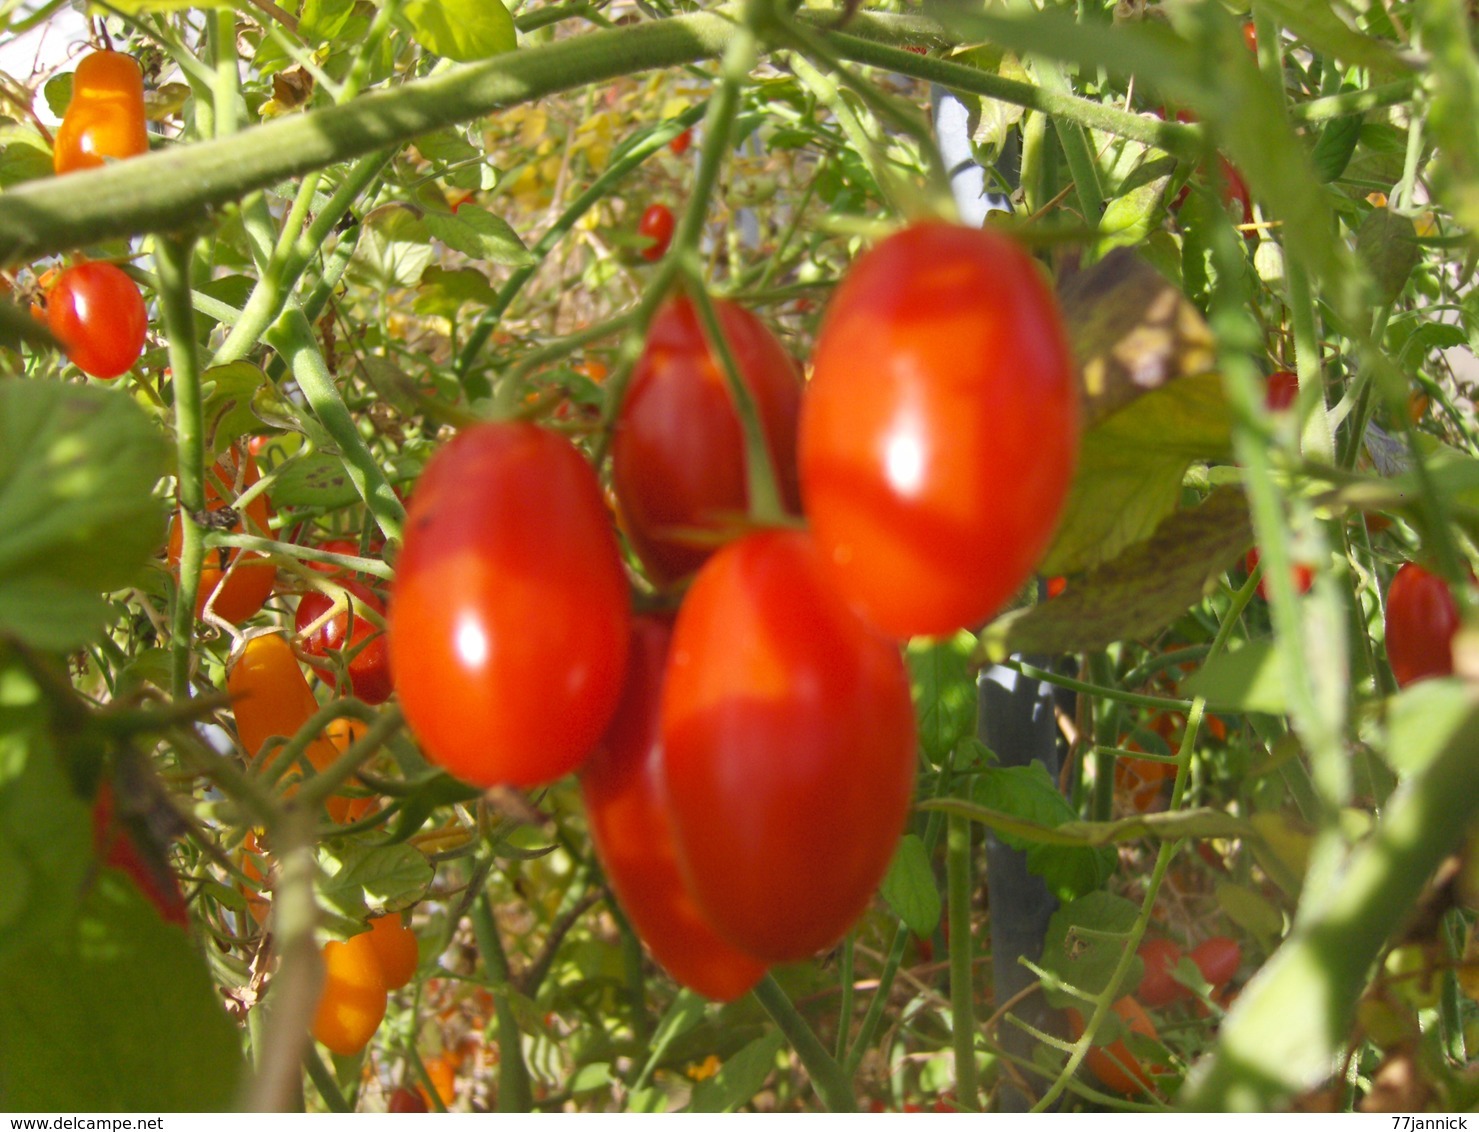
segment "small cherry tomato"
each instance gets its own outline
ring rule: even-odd
[[[656,203],[648,206],[641,216],[636,230],[638,236],[647,238],[650,242],[640,250],[641,257],[650,262],[655,262],[661,259],[669,247],[676,225],[674,214],[666,205]]]
[[[214,615],[238,625],[256,614],[271,594],[277,575],[276,565],[255,552],[223,547],[207,551],[203,559],[196,597],[196,615],[202,617],[208,602]],[[227,499],[257,483],[260,477],[256,464],[250,455],[232,447],[206,476],[205,493],[207,510],[213,513],[227,509]],[[252,499],[231,529],[233,533],[248,533],[261,537],[271,537],[269,526],[273,512],[266,495],[260,493]],[[168,559],[170,566],[178,570],[183,542],[179,515],[172,519],[168,547]],[[236,486],[239,471],[241,487]]]
[[[340,825],[354,823],[374,812],[378,807],[377,798],[368,795],[350,796],[334,795],[329,798],[326,804],[331,820]],[[332,720],[324,730],[324,737],[332,743],[337,754],[342,754],[366,732],[366,725],[358,719],[340,716]]]
[[[1189,956],[1209,985],[1215,988],[1222,987],[1236,975],[1241,965],[1242,957],[1240,945],[1228,936],[1214,936],[1200,943],[1189,952]]]
[[[232,699],[238,737],[248,756],[257,757],[272,736],[293,737],[319,708],[318,704],[290,645],[281,635],[270,633],[250,638],[228,673],[227,690]],[[334,761],[338,752],[327,736],[318,736],[309,743],[305,753],[309,762],[315,769],[322,769]],[[297,777],[290,772],[289,783]]]
[[[1458,609],[1446,580],[1409,561],[1397,571],[1386,594],[1385,634],[1388,659],[1399,688],[1429,677],[1450,675],[1453,671],[1452,640],[1459,626]]]
[[[423,1064],[427,1075],[444,1109],[450,1108],[456,1100],[456,1056],[449,1051],[445,1054],[424,1059]],[[429,1105],[431,1100],[423,1086],[417,1086],[423,1101]]]
[[[1138,812],[1144,813],[1156,808],[1162,801],[1164,783],[1175,778],[1176,769],[1175,764],[1153,759],[1118,756],[1115,761],[1114,776],[1115,791]]]
[[[46,297],[47,323],[51,333],[62,345],[67,356],[82,372],[101,379],[113,379],[127,372],[142,355],[148,324],[147,311],[138,285],[118,267],[106,262],[84,262],[63,270]]]
[[[1298,377],[1293,372],[1282,370],[1272,373],[1267,379],[1265,395],[1265,406],[1272,411],[1280,411],[1288,409],[1293,405],[1298,394]]]
[[[309,634],[309,627],[320,621],[333,607],[335,599],[319,591],[311,591],[300,598],[294,624],[312,664],[315,658],[328,658],[335,654],[348,654],[347,670],[353,694],[367,704],[378,705],[388,699],[393,690],[388,649],[383,630],[364,616],[354,613],[353,605],[336,613]],[[372,613],[384,616],[384,605],[367,585],[346,577],[340,583],[344,589]]]
[[[670,141],[669,148],[674,155],[680,156],[687,152],[693,142],[693,130],[689,127]]]
[[[940,635],[986,620],[1027,581],[1048,545],[1067,496],[1077,456],[1079,434],[1076,371],[1055,298],[1030,256],[1004,233],[927,221],[897,232],[860,257],[839,286],[823,319],[801,415],[799,449],[802,496],[829,580],[873,625],[893,636]]]
[[[416,936],[398,913],[374,918],[369,921],[370,930],[366,935],[382,969],[387,990],[399,989],[411,981],[419,965],[419,944]]]
[[[1155,1086],[1149,1074],[1122,1038],[1105,1045],[1091,1046],[1085,1058],[1088,1067],[1106,1087],[1125,1096],[1136,1097],[1155,1092]],[[1134,998],[1126,996],[1113,1003],[1112,1010],[1131,1032],[1152,1038],[1158,1038],[1158,1034],[1148,1015]],[[1075,1041],[1084,1033],[1085,1024],[1080,1012],[1071,1008],[1065,1011],[1070,1034]]]
[[[149,852],[136,843],[130,830],[116,817],[112,785],[105,779],[101,784],[93,805],[92,816],[94,850],[105,866],[123,871],[153,905],[163,920],[184,927],[188,927],[188,911],[178,882],[161,853],[157,851]]]
[[[1256,30],[1254,21],[1250,20],[1243,23],[1242,30],[1245,44],[1249,51],[1256,55],[1258,44]]]
[[[426,1100],[416,1092],[404,1087],[400,1087],[393,1092],[388,1103],[388,1113],[425,1113],[429,1111]]]
[[[1295,562],[1292,567],[1291,574],[1297,594],[1309,593],[1312,586],[1314,577],[1313,569],[1305,563]],[[1245,556],[1245,569],[1250,575],[1256,568],[1260,560],[1259,550],[1255,547],[1250,549]],[[1257,594],[1265,600],[1270,599],[1266,584],[1266,579],[1260,578],[1256,588]]]
[[[318,547],[322,551],[354,557],[363,557],[360,541],[356,538],[340,538],[323,541]],[[317,572],[333,577],[337,577],[350,573],[346,568],[332,563],[305,559],[304,564]],[[384,545],[383,540],[377,538],[371,540],[369,550],[371,557],[380,554]],[[355,578],[362,578],[361,574],[355,573]]]
[[[764,974],[765,966],[723,941],[699,910],[681,877],[665,796],[658,712],[672,629],[668,624],[650,616],[635,619],[622,702],[607,732],[581,770],[580,780],[592,841],[616,897],[635,930],[657,960],[678,982],[712,999],[729,1002],[750,989]]]
[[[107,158],[124,159],[146,153],[149,147],[145,113],[142,71],[137,61],[128,55],[112,51],[98,51],[80,60],[73,76],[72,97],[54,139],[54,168],[57,175],[102,166]]]
[[[464,780],[482,786],[544,784],[575,769],[602,735],[616,708],[623,681],[630,625],[629,591],[618,547],[598,481],[589,463],[566,439],[530,423],[486,423],[466,429],[438,452],[427,465],[411,503],[389,611],[390,658],[402,711],[429,758]]]
[[[700,570],[677,617],[660,711],[664,772],[680,865],[703,914],[730,943],[767,964],[800,960],[836,943],[865,910],[897,847],[908,813],[916,760],[915,724],[908,676],[896,645],[866,625],[828,585],[816,546],[803,531],[764,531],[726,546]]]
[[[368,933],[361,933],[344,942],[332,941],[325,944],[322,955],[326,970],[326,978],[317,1007],[312,1027],[313,1036],[334,1053],[349,1056],[361,1052],[370,1041],[384,1016],[387,1004],[387,991],[383,972]]]
[[[1164,1007],[1188,994],[1187,988],[1175,980],[1172,974],[1181,957],[1181,949],[1172,941],[1161,938],[1143,940],[1138,950],[1138,954],[1144,966],[1144,971],[1136,993],[1140,1003],[1151,1008]]]
[[[722,368],[709,349],[696,310],[688,297],[680,296],[665,303],[654,318],[619,414],[612,449],[612,477],[624,529],[650,577],[662,584],[671,584],[694,572],[714,551],[724,528],[741,522],[749,504],[743,431]],[[793,512],[801,510],[795,446],[802,391],[801,376],[791,356],[760,320],[733,302],[715,300],[715,312],[742,379],[756,403],[783,501]]]

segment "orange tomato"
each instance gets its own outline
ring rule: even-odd
[[[443,1108],[450,1108],[454,1102],[456,1090],[455,1085],[456,1065],[445,1055],[424,1059],[423,1064]],[[423,1084],[417,1088],[430,1107],[431,1100]]]
[[[271,594],[276,578],[276,565],[259,554],[224,547],[207,552],[202,564],[196,599],[196,614],[201,617],[209,601],[215,615],[238,625],[255,614]],[[243,490],[258,482],[260,475],[251,455],[232,447],[206,476],[206,507],[211,513],[223,510],[229,505],[225,495],[236,496],[236,471],[240,469]],[[245,507],[245,515],[231,528],[232,532],[268,536],[273,511],[266,495],[258,495]],[[168,549],[168,560],[171,567],[178,570],[183,541],[179,515],[172,519]]]
[[[240,864],[243,873],[256,883],[256,887],[243,885],[242,890],[246,898],[248,911],[254,921],[259,925],[265,924],[271,906],[269,900],[261,894],[268,878],[268,862],[265,849],[256,830],[249,830],[242,842]]]
[[[327,807],[330,817],[338,824],[350,824],[376,811],[377,799],[370,796],[345,797],[336,795],[328,800]],[[363,722],[349,717],[339,717],[330,722],[323,734],[333,745],[337,753],[341,754],[364,734],[367,728]]]
[[[98,51],[80,60],[74,75],[72,97],[54,139],[54,169],[57,175],[102,166],[107,158],[122,159],[147,153],[149,146],[145,118],[143,79],[139,64],[131,56],[113,51]]]
[[[1176,768],[1174,764],[1155,760],[1118,756],[1115,763],[1114,780],[1116,793],[1126,798],[1131,806],[1138,812],[1146,812],[1154,808],[1161,797],[1163,781],[1174,778]]]
[[[333,1052],[346,1056],[358,1053],[367,1045],[384,1016],[387,1000],[385,977],[368,932],[343,942],[331,941],[324,945],[323,958],[327,973],[312,1027],[313,1036]]]
[[[1121,1038],[1109,1044],[1092,1046],[1084,1058],[1091,1071],[1108,1088],[1125,1096],[1139,1097],[1156,1091],[1152,1079]],[[1125,996],[1114,1003],[1112,1009],[1131,1032],[1158,1039],[1157,1031],[1145,1011],[1133,997]],[[1071,1035],[1075,1041],[1084,1033],[1084,1020],[1077,1010],[1069,1009],[1065,1013]]]
[[[388,990],[395,990],[406,985],[414,975],[419,963],[419,945],[415,935],[397,913],[369,920],[371,930],[366,934],[380,963]]]

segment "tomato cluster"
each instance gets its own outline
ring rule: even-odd
[[[884,874],[907,820],[917,759],[914,711],[900,639],[949,633],[988,618],[1027,580],[1052,535],[1073,472],[1079,435],[1074,367],[1054,300],[1032,259],[1005,235],[928,222],[903,230],[860,258],[836,294],[817,343],[814,380],[803,395],[798,367],[769,330],[735,303],[712,302],[724,350],[714,349],[692,297],[673,298],[657,313],[617,417],[611,457],[615,507],[634,553],[657,588],[668,594],[692,575],[674,620],[632,615],[628,579],[596,473],[570,441],[530,423],[485,423],[464,430],[428,463],[411,504],[389,609],[389,652],[405,717],[429,758],[475,785],[540,786],[579,768],[594,844],[617,897],[659,961],[679,980],[713,998],[730,999],[750,988],[770,964],[802,959],[837,942],[863,911]],[[749,496],[758,472],[745,461],[763,449],[781,506],[806,518],[792,527]],[[732,399],[730,364],[754,411],[752,443]]]

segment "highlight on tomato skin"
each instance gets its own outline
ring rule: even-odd
[[[546,784],[576,769],[600,737],[616,709],[624,677],[630,627],[630,595],[616,537],[595,473],[576,447],[559,435],[529,423],[485,423],[466,429],[431,457],[412,498],[388,609],[390,656],[400,707],[428,758],[458,777],[479,786]]]
[[[580,783],[592,841],[609,883],[632,926],[659,964],[679,983],[715,1001],[731,1001],[755,986],[766,967],[722,939],[699,909],[681,875],[665,793],[658,712],[672,631],[671,623],[655,616],[634,618],[626,682],[620,707],[606,734],[580,770]]]
[[[723,369],[710,350],[694,303],[680,294],[662,304],[653,320],[618,416],[612,446],[612,480],[620,511],[622,528],[650,579],[669,586],[692,574],[714,553],[726,527],[742,522],[750,504],[744,434]],[[756,404],[783,505],[799,515],[801,506],[795,442],[803,393],[801,372],[783,345],[760,319],[737,303],[716,299],[713,308],[741,377]]]
[[[874,625],[892,637],[938,636],[986,621],[1026,582],[1049,545],[1068,494],[1078,453],[1079,415],[1076,369],[1056,299],[1029,253],[1004,233],[926,221],[898,231],[858,258],[836,290],[822,322],[801,414],[799,452],[803,500],[830,582]]]
[[[668,800],[682,872],[703,914],[732,945],[768,964],[804,959],[836,943],[864,912],[886,871],[907,820],[916,764],[916,731],[909,679],[897,645],[868,626],[829,586],[816,547],[805,532],[771,529],[723,547],[698,573],[677,616],[661,708],[661,738]]]

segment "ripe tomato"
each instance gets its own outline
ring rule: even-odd
[[[326,969],[326,977],[312,1027],[313,1037],[335,1053],[346,1056],[360,1052],[367,1045],[384,1016],[387,1003],[387,991],[383,972],[368,933],[362,933],[344,942],[332,941],[325,944],[322,954]]]
[[[242,842],[240,853],[240,863],[243,874],[255,882],[255,886],[242,885],[241,890],[246,899],[248,910],[253,920],[259,925],[264,924],[270,909],[270,901],[261,893],[269,887],[270,863],[268,855],[257,831],[249,828]]]
[[[1314,575],[1313,569],[1306,564],[1295,562],[1291,572],[1297,594],[1305,594],[1311,589]],[[1245,557],[1245,570],[1251,574],[1261,560],[1257,547],[1249,549]],[[1266,585],[1266,579],[1261,578],[1256,587],[1257,595],[1268,601],[1269,595]]]
[[[875,626],[896,637],[945,634],[988,618],[1026,581],[1049,543],[1071,482],[1079,436],[1075,369],[1055,300],[1028,253],[1000,232],[928,222],[899,231],[859,258],[840,285],[823,320],[800,424],[800,469],[803,499],[830,580]]]
[[[369,921],[370,930],[366,935],[381,967],[387,990],[399,989],[409,983],[419,966],[419,944],[416,936],[398,913],[375,918]]]
[[[456,1100],[456,1066],[453,1053],[449,1053],[424,1059],[423,1064],[429,1078],[444,1109],[450,1108]],[[423,1085],[417,1087],[424,1102],[429,1105],[430,1099]]]
[[[388,1113],[425,1113],[429,1111],[426,1101],[417,1092],[405,1087],[400,1087],[393,1092],[388,1103]]]
[[[1410,561],[1398,570],[1388,589],[1385,616],[1385,635],[1388,658],[1399,688],[1428,677],[1451,675],[1453,671],[1452,640],[1460,624],[1457,606],[1445,580]]]
[[[94,851],[105,866],[123,871],[155,908],[163,920],[184,927],[188,926],[188,912],[178,881],[160,854],[147,852],[136,843],[128,828],[115,818],[114,796],[111,783],[104,779],[93,804],[92,819]]]
[[[635,619],[622,702],[604,738],[581,769],[580,780],[593,844],[620,905],[655,958],[678,982],[710,998],[728,1002],[749,990],[764,974],[765,967],[722,940],[701,913],[681,879],[666,803],[658,725],[658,711],[672,630],[668,624],[650,616]]]
[[[338,538],[324,541],[317,547],[322,551],[356,557],[363,556],[359,538]],[[310,561],[305,559],[304,564],[315,571],[331,577],[340,577],[351,572],[338,565],[321,561]],[[371,540],[369,550],[370,556],[377,556],[383,551],[384,542],[377,537]],[[363,574],[356,573],[352,575],[358,580],[363,578]]]
[[[1126,1096],[1137,1097],[1156,1090],[1151,1078],[1122,1038],[1108,1044],[1092,1046],[1084,1059],[1092,1072],[1106,1087]],[[1113,1003],[1112,1010],[1131,1032],[1158,1039],[1158,1034],[1148,1015],[1134,998],[1126,996]],[[1084,1032],[1084,1020],[1078,1011],[1070,1008],[1065,1013],[1071,1037],[1076,1041]]]
[[[1298,380],[1297,375],[1289,371],[1280,370],[1273,373],[1267,379],[1265,395],[1265,404],[1268,409],[1274,411],[1286,410],[1293,405],[1298,393]]]
[[[98,51],[80,60],[74,73],[72,97],[54,139],[54,169],[58,175],[103,165],[106,158],[123,159],[146,153],[149,147],[145,118],[143,79],[139,64],[131,56],[113,51]]]
[[[327,800],[326,807],[331,818],[337,824],[349,824],[357,821],[375,811],[378,806],[377,798],[368,795],[348,796],[334,795]],[[331,721],[324,730],[324,736],[332,743],[337,754],[342,754],[366,732],[366,725],[357,719],[341,716]]]
[[[50,332],[62,345],[67,356],[82,372],[101,379],[113,379],[127,372],[142,354],[148,323],[147,311],[138,285],[116,265],[102,262],[84,262],[63,270],[46,296],[47,321]]]
[[[687,152],[693,142],[693,130],[690,128],[685,130],[670,141],[669,148],[674,155],[680,156]]]
[[[1226,936],[1215,936],[1204,941],[1192,949],[1189,954],[1205,980],[1216,989],[1227,983],[1237,974],[1242,962],[1241,948],[1236,941]]]
[[[806,533],[767,530],[723,548],[698,574],[677,617],[660,713],[664,771],[680,866],[700,908],[719,933],[744,952],[769,963],[799,960],[835,943],[863,912],[889,864],[907,818],[915,770],[915,729],[908,677],[896,646],[863,623],[827,584],[820,553]]]
[[[651,578],[666,585],[690,575],[712,554],[725,523],[742,519],[748,505],[744,436],[721,365],[709,351],[696,310],[688,298],[680,295],[664,304],[652,322],[617,421],[612,450],[613,481],[625,531]],[[783,502],[795,512],[801,510],[795,448],[802,379],[790,355],[759,319],[734,303],[716,299],[715,312],[740,373],[758,408]]]
[[[413,496],[389,611],[390,654],[402,711],[430,758],[465,780],[485,787],[500,783],[529,786],[550,782],[576,768],[603,732],[617,705],[624,674],[630,624],[628,587],[600,486],[584,457],[566,439],[527,423],[488,423],[466,429],[432,457]]]
[[[310,658],[329,658],[336,654],[349,653],[347,669],[353,694],[367,704],[378,705],[388,699],[393,690],[388,648],[383,631],[364,616],[355,614],[352,606],[335,614],[309,634],[308,629],[333,607],[334,599],[320,591],[309,591],[300,599],[295,618],[295,627],[301,638],[303,648]],[[369,610],[384,617],[384,605],[367,585],[345,577],[340,584]],[[322,670],[332,671],[332,665],[314,665]]]
[[[1242,29],[1245,44],[1250,52],[1257,54],[1257,35],[1254,21],[1249,20],[1244,22]]]
[[[1119,756],[1115,760],[1114,777],[1115,790],[1135,811],[1143,813],[1155,809],[1163,799],[1163,783],[1174,778],[1176,771],[1174,764],[1152,759],[1144,759]]]
[[[214,615],[238,625],[257,613],[270,595],[276,580],[277,569],[274,563],[256,552],[225,548],[205,552],[196,597],[196,614],[201,617],[209,601]],[[207,510],[214,513],[228,508],[226,497],[234,498],[238,490],[244,491],[260,479],[256,463],[249,454],[233,446],[206,476],[205,493]],[[259,494],[246,506],[244,519],[238,514],[238,519],[231,532],[267,536],[273,511],[265,494]],[[167,561],[178,570],[183,542],[177,515],[171,522]],[[235,487],[240,469],[241,489]]]
[[[1172,941],[1161,938],[1145,939],[1137,950],[1144,966],[1144,971],[1136,993],[1140,1002],[1151,1008],[1164,1007],[1188,994],[1187,989],[1173,978],[1172,973],[1181,959],[1181,949]]]
[[[232,698],[238,737],[249,756],[258,756],[271,736],[292,737],[318,709],[318,704],[288,641],[274,633],[251,638],[228,673],[227,689]],[[328,765],[338,756],[334,744],[324,735],[309,742],[306,752],[309,763],[319,770]]]
[[[669,247],[676,225],[674,214],[665,204],[650,204],[643,213],[638,223],[636,231],[639,237],[644,237],[652,241],[640,250],[641,257],[650,262],[655,262],[661,259]]]
[[[1244,180],[1238,171],[1225,156],[1218,154],[1218,167],[1221,180],[1221,198],[1225,206],[1237,205],[1235,223],[1250,224],[1253,220],[1251,196]],[[1182,110],[1176,113],[1176,121],[1184,123],[1193,123],[1198,121],[1192,111]],[[1171,207],[1173,211],[1181,207],[1190,191],[1190,185],[1184,187]],[[1163,120],[1166,116],[1165,109],[1157,109],[1152,112]]]

